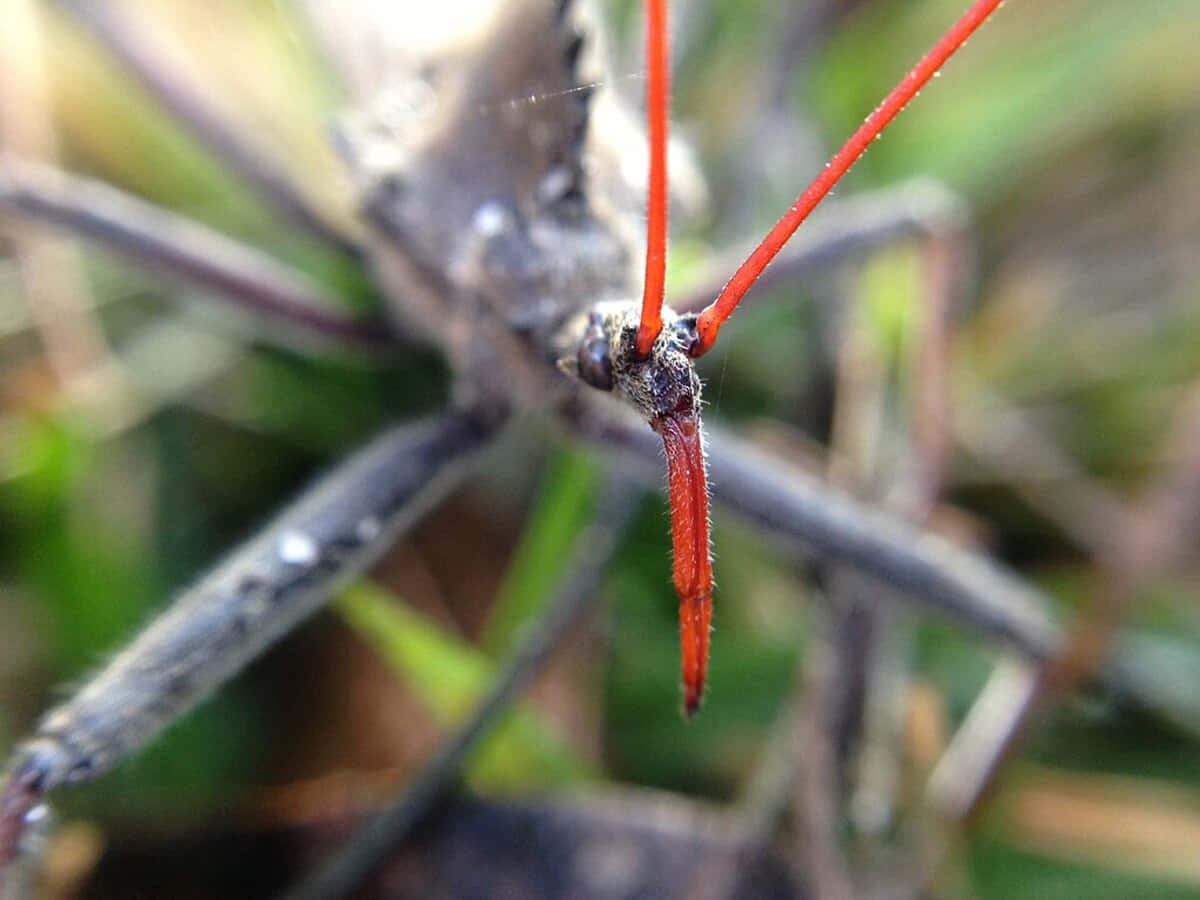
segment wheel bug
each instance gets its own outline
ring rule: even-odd
[[[462,382],[478,395],[466,398],[472,414],[439,422],[430,433],[398,435],[391,449],[399,459],[418,458],[422,445],[431,460],[443,461],[482,442],[513,403],[507,386],[497,393],[488,376],[496,371],[513,372],[521,385],[513,396],[558,395],[565,389],[546,370],[547,359],[538,359],[534,366],[521,361],[529,343],[547,338],[537,324],[522,323],[519,342],[494,328],[465,341],[438,322],[438,289],[445,289],[446,272],[467,273],[467,282],[473,286],[472,302],[480,309],[483,302],[504,302],[505,295],[518,293],[532,284],[543,294],[600,297],[624,294],[623,247],[600,227],[589,233],[593,223],[581,217],[582,226],[569,231],[556,247],[536,246],[537,254],[564,252],[569,259],[580,260],[576,269],[560,272],[521,271],[519,265],[531,252],[527,242],[537,236],[535,231],[513,235],[503,207],[490,207],[477,203],[479,191],[464,191],[466,209],[447,216],[445,228],[469,234],[481,246],[461,247],[461,239],[413,233],[412,221],[437,221],[432,212],[439,201],[423,195],[424,191],[441,198],[454,195],[449,184],[469,167],[465,162],[460,168],[449,167],[449,174],[434,171],[428,182],[415,185],[392,181],[374,171],[363,171],[363,177],[374,180],[366,206],[383,241],[416,243],[400,254],[381,248],[375,261],[386,283],[404,286],[396,291],[419,310],[416,318],[426,331],[442,334],[459,369],[467,373]],[[903,560],[901,549],[911,538],[911,531],[880,532],[867,528],[857,530],[861,541],[849,549],[830,547],[835,558],[850,560],[883,577],[898,577],[891,565],[908,574],[907,587],[954,605],[966,597],[981,600],[993,595],[1028,601],[1032,596],[1013,586],[986,565],[955,555],[935,543],[935,552],[923,557],[917,549],[915,565],[888,559],[888,552]],[[813,526],[803,514],[794,511],[804,503],[784,504],[788,509],[773,508],[789,495],[777,493],[786,476],[771,479],[769,466],[757,494],[742,456],[723,439],[717,439],[714,466],[722,470],[719,482],[738,487],[730,489],[732,502],[782,532],[791,528],[812,540]],[[310,539],[327,522],[324,505],[319,522],[295,524],[289,517],[287,526],[269,536],[262,545],[268,557],[252,561],[253,580],[235,581],[237,594],[251,593],[261,585],[280,583],[262,568],[283,563],[292,575],[317,578],[306,562],[332,566],[331,558],[322,552],[313,555]],[[159,727],[158,720],[146,720],[144,735],[139,728],[124,729],[119,740],[112,745],[113,758],[89,746],[83,747],[69,764],[51,759],[58,748],[40,747],[49,757],[32,753],[38,784],[18,778],[14,783],[42,790],[67,778],[82,779],[106,767],[129,746]],[[984,607],[993,631],[1038,656],[1047,655],[1058,638],[1051,625],[1040,617],[1034,604]],[[593,414],[591,398],[558,400],[567,408],[567,416],[579,430],[623,443],[643,458],[658,451],[646,442],[644,433],[616,420]],[[554,214],[567,219],[580,213],[570,205],[578,202],[569,161],[563,180],[562,161],[553,156],[561,149],[555,146],[546,151],[530,170],[555,178],[538,180],[532,192],[542,189],[560,206]],[[356,554],[363,535],[374,535],[368,518],[357,518],[358,509],[329,536],[328,547],[345,543],[346,556],[329,575],[343,576],[342,565],[358,567],[364,563]],[[698,703],[706,648],[694,643],[688,666],[689,689],[685,702],[689,708]],[[397,489],[407,502],[432,469],[420,469]],[[176,694],[184,702],[195,694],[186,679],[163,684],[163,694]],[[698,498],[692,504],[693,543],[698,542],[699,524],[705,517]],[[559,142],[569,144],[580,125],[576,121],[560,127]],[[547,111],[547,122],[573,114],[570,102],[562,101],[558,110]],[[707,619],[701,614],[690,633],[707,640]],[[17,202],[31,208],[38,198],[32,190]],[[413,153],[447,152],[444,144],[430,149],[417,148]],[[54,719],[47,719],[48,736],[59,732]],[[562,347],[555,346],[551,362],[564,358]],[[855,506],[844,506],[840,511],[850,516],[859,515]],[[701,583],[707,578],[701,563],[694,574]],[[553,81],[541,90],[545,96],[554,96]],[[401,526],[413,512],[406,504]],[[317,594],[323,593],[327,585],[319,578]],[[107,693],[103,683],[91,696]],[[686,452],[693,461],[699,457],[693,449]],[[473,146],[481,142],[472,135],[468,143]],[[553,102],[539,104],[543,109],[557,105]],[[552,291],[545,288],[546,279],[554,286]],[[327,545],[323,535],[317,549]],[[488,412],[481,422],[478,410]],[[512,148],[502,147],[501,157]],[[974,622],[981,620],[976,608]],[[462,228],[464,220],[473,227]]]

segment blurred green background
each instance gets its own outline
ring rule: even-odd
[[[1200,20],[1195,0],[1015,2],[1008,3],[869,152],[838,196],[931,175],[961,194],[971,215],[971,288],[955,307],[946,355],[954,421],[938,526],[987,549],[1054,595],[1065,615],[1088,616],[1155,495],[1197,503],[1193,454],[1200,422],[1200,61],[1193,47]],[[193,299],[193,290],[106,254],[0,220],[0,747],[19,739],[65,683],[82,678],[177,589],[263,521],[304,482],[382,424],[442,407],[449,375],[433,349],[370,360],[324,348],[286,346]],[[526,422],[489,456],[487,468],[386,558],[372,582],[358,586],[139,757],[97,784],[56,797],[65,817],[125,835],[252,810],[286,788],[333,772],[406,774],[426,758],[444,729],[464,713],[554,582],[567,547],[586,523],[604,460],[599,451],[563,445],[541,422]],[[785,708],[824,607],[802,569],[716,510],[714,539],[719,587],[709,699],[695,723],[679,717],[677,634],[663,499],[648,495],[590,619],[472,765],[473,786],[520,797],[542,789],[630,782],[733,803],[751,781],[773,723]],[[961,10],[961,0],[773,4],[716,0],[676,10],[674,123],[691,145],[708,193],[687,195],[675,220],[669,295],[708,278],[707,262],[763,231],[924,48]],[[1200,897],[1200,753],[1194,741],[1110,701],[1056,703],[1037,723],[977,823],[952,843],[934,889],[945,896],[1070,898],[1099,896]],[[735,319],[704,369],[710,415],[809,467],[827,468],[869,496],[901,469],[917,389],[912,363],[928,281],[921,245],[909,241],[757,300]],[[360,312],[380,304],[366,272],[281,222],[68,19],[38,4],[18,4],[37,26],[39,53],[0,23],[7,138],[52,130],[54,141],[24,147],[214,226],[300,268]],[[302,16],[288,2],[155,2],[136,5],[137,19],[224,114],[269,149],[331,219],[353,221],[349,186],[326,142],[339,93]],[[898,612],[904,670],[895,751],[903,766],[894,839],[926,827],[919,785],[986,678],[995,653],[965,633]],[[1195,530],[1179,529],[1127,592],[1120,617],[1158,652],[1200,663],[1200,558]],[[606,6],[616,61],[611,86],[635,99],[640,88],[639,3]],[[61,316],[31,309],[26,253],[47,243],[63,254]],[[848,822],[843,836],[854,853],[865,843]]]

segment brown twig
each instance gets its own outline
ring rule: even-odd
[[[395,340],[383,323],[354,317],[339,310],[341,302],[323,292],[307,278],[273,258],[192,221],[187,220],[98,182],[0,153],[0,211],[16,213],[37,221],[58,225],[163,271],[186,279],[267,320],[330,341],[371,347]]]
[[[398,801],[378,815],[312,876],[286,895],[293,900],[341,897],[355,890],[405,837],[455,781],[469,755],[564,638],[586,609],[632,515],[636,494],[624,478],[612,476],[601,494],[601,505],[592,524],[577,538],[563,578],[539,620],[529,629],[469,718],[443,742],[435,756],[414,778]]]
[[[89,29],[98,40],[131,71],[142,85],[173,115],[287,219],[324,243],[356,259],[361,254],[357,242],[317,211],[277,163],[220,115],[201,93],[179,76],[169,62],[157,49],[159,42],[133,21],[121,16],[107,0],[60,0],[61,4]]]
[[[51,239],[19,222],[0,222],[12,241],[31,321],[36,325],[47,358],[62,384],[68,384],[105,363],[109,352],[102,330],[91,311],[76,248],[62,239]],[[57,155],[57,142],[52,122],[45,62],[42,11],[32,0],[14,0],[4,11],[5,42],[0,43],[0,70],[9,74],[0,80],[0,150],[53,161]]]
[[[1061,633],[1048,614],[1049,602],[1034,588],[993,563],[891,516],[865,506],[808,474],[792,468],[718,427],[710,427],[707,445],[714,501],[771,535],[770,540],[790,553],[813,552],[830,561],[848,564],[884,582],[919,605],[960,622],[979,635],[1003,642],[1034,658],[1045,658],[1055,652]],[[568,424],[576,431],[621,453],[632,469],[654,484],[661,483],[661,454],[656,437],[644,424],[611,405],[592,404],[569,413]]]
[[[803,861],[805,874],[815,896],[832,900],[853,900],[855,894],[848,864],[839,842],[841,768],[837,750],[836,730],[832,725],[840,711],[839,694],[849,675],[842,666],[843,660],[829,635],[819,635],[811,642],[807,651],[805,709],[796,738],[799,776],[795,807],[800,848],[797,858]],[[839,603],[841,610],[850,610],[850,605]]]
[[[1171,563],[1194,535],[1200,520],[1200,381],[1187,392],[1166,440],[1170,462],[1133,508],[1120,514],[1116,537],[1105,540],[1096,551],[1100,572],[1087,612],[1072,629],[1060,653],[1038,669],[1027,662],[1006,662],[998,665],[930,781],[929,792],[934,806],[954,821],[965,821],[975,814],[994,783],[1004,761],[1011,756],[1037,711],[1081,682],[1091,679],[1101,668],[1113,648],[1121,620],[1127,615],[1137,583],[1148,573]],[[1123,659],[1119,650],[1114,669],[1127,681],[1141,685],[1144,691],[1167,696],[1156,687],[1160,672],[1133,655]]]
[[[960,232],[966,226],[965,206],[955,194],[939,182],[928,179],[914,179],[894,187],[883,189],[849,200],[828,203],[792,240],[763,273],[747,296],[747,301],[783,284],[796,283],[814,272],[844,259],[876,249],[905,236],[938,236]],[[746,255],[740,251],[723,255],[710,265],[714,276],[681,297],[669,299],[670,305],[679,312],[693,312],[702,309],[719,293],[727,276]]]

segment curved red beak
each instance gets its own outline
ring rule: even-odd
[[[709,541],[708,498],[700,420],[695,414],[667,414],[654,421],[654,428],[662,436],[667,458],[673,546],[673,580],[680,603],[680,626],[685,716],[690,717],[699,707],[704,692],[709,652],[713,586]]]

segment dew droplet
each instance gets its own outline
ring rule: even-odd
[[[489,201],[477,208],[472,218],[472,228],[480,235],[484,237],[494,237],[500,234],[509,227],[510,219],[508,211],[500,204],[494,201]]]
[[[278,555],[283,562],[293,565],[303,566],[313,564],[318,559],[319,549],[315,541],[309,536],[297,531],[291,531],[284,534],[279,540],[277,547]]]
[[[375,540],[382,531],[382,526],[379,520],[372,516],[364,519],[360,521],[356,529],[356,533],[359,539],[365,543]]]

